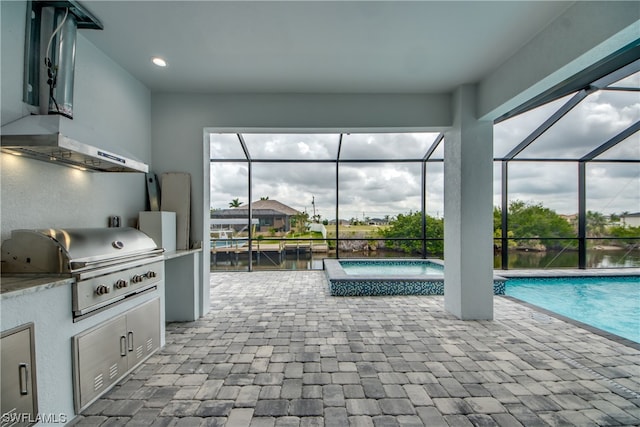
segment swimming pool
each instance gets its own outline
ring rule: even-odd
[[[592,277],[519,278],[509,278],[506,283],[505,294],[526,302],[635,342],[640,343],[640,276],[617,276],[607,277],[599,276]]]
[[[325,259],[323,262],[331,296],[367,296],[390,295],[444,295],[444,265],[441,260],[409,259],[347,259],[343,260]],[[504,278],[494,277],[494,295],[504,295]]]

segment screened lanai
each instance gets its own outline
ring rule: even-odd
[[[322,258],[371,257],[397,257],[444,258],[444,158],[445,132],[396,130],[388,132],[262,132],[253,130],[210,134],[212,270],[295,269],[322,269]],[[640,61],[636,61],[578,87],[568,87],[564,92],[498,119],[493,126],[494,187],[494,268],[506,270],[513,268],[615,268],[640,267]]]

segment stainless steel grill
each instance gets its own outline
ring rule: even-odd
[[[33,273],[52,274],[72,277],[76,279],[73,289],[73,308],[74,316],[80,316],[153,288],[162,280],[162,248],[158,248],[153,239],[135,228],[71,228],[67,229],[13,230],[10,238],[2,244],[2,273]]]

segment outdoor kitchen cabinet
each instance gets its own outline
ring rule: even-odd
[[[160,299],[156,298],[141,305],[98,326],[73,337],[75,406],[78,413],[109,389],[134,368],[159,348],[160,344]]]
[[[1,409],[2,413],[1,426],[25,426],[33,424],[32,420],[35,420],[38,411],[35,372],[34,324],[30,323],[9,330],[2,333],[0,344],[1,366]]]

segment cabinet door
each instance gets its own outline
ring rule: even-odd
[[[156,298],[128,312],[126,316],[127,320],[127,342],[128,364],[129,369],[131,369],[140,363],[159,348],[160,340],[160,301]]]
[[[37,412],[37,407],[35,373],[35,350],[32,346],[34,339],[33,323],[3,333],[0,346],[1,372],[1,396],[2,426],[22,426],[31,425],[30,420],[34,420]]]
[[[76,408],[78,412],[123,376],[128,370],[127,358],[126,327],[126,316],[120,316],[98,327],[73,338],[76,382]]]

